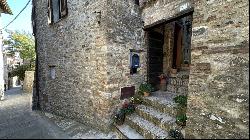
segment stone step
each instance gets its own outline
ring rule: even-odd
[[[66,132],[68,135],[72,137],[79,133],[81,131],[83,131],[80,125],[73,125],[75,126],[71,126]]]
[[[189,75],[190,74],[190,70],[180,70],[182,71],[178,71],[177,74],[178,75]]]
[[[168,115],[164,113],[158,111],[151,107],[143,105],[138,105],[136,108],[136,113],[141,117],[144,119],[145,119],[153,123],[159,127],[167,131],[168,133],[171,128],[176,128],[175,118],[171,117]]]
[[[128,116],[127,115],[125,120],[126,124],[130,125],[130,127],[134,128],[138,132],[144,137],[147,139],[165,139],[169,138],[168,133],[164,130],[160,128],[152,123],[142,118],[136,114],[135,113],[133,114]]]
[[[167,114],[169,114],[169,115],[174,117],[176,115],[176,111],[175,107],[177,107],[177,104],[173,101],[173,97],[175,96],[159,97],[153,96],[149,96],[147,97],[143,97],[143,104],[149,106],[150,106],[155,109],[159,111],[160,112]]]
[[[177,74],[170,74],[170,78],[174,78],[187,79],[189,78],[190,72],[188,71],[181,71],[179,72],[175,73]]]
[[[115,129],[117,133],[119,138],[122,139],[146,139],[142,136],[137,132],[135,132],[137,131],[129,126],[129,125],[124,124],[119,126],[114,126],[117,128]]]
[[[179,86],[168,84],[167,87],[167,91],[175,93],[178,93],[178,95],[181,94],[187,94],[188,92],[188,87],[186,86]]]

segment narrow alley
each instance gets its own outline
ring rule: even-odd
[[[55,125],[54,125],[47,119],[38,114],[38,113],[31,110],[31,99],[32,95],[23,93],[22,94],[21,87],[14,87],[6,92],[5,95],[5,100],[0,102],[0,138],[23,138],[69,138],[68,136],[64,135],[62,131]]]
[[[59,139],[83,138],[116,138],[115,134],[106,135],[94,130],[89,127],[74,121],[50,114],[46,113],[42,113],[39,111],[32,111],[31,106],[32,94],[23,93],[20,87],[15,87],[11,89],[6,91],[5,96],[5,100],[0,102],[0,139]]]

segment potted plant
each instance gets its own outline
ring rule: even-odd
[[[140,93],[143,93],[144,96],[149,96],[150,94],[153,90],[153,88],[151,84],[150,84],[144,83],[146,84],[141,84],[139,88]]]
[[[142,103],[143,101],[140,95],[138,94],[135,95],[129,99],[132,104],[137,105]]]
[[[162,74],[158,76],[160,79],[160,90],[165,91],[166,89],[167,79],[167,75],[166,74]]]
[[[177,68],[175,66],[171,68],[171,72],[172,74],[176,74],[177,72]]]
[[[115,122],[115,124],[120,125],[122,125],[124,123],[125,119],[125,113],[126,113],[124,109],[120,109],[116,115],[114,116]]]
[[[189,63],[186,59],[184,62],[184,67],[188,67],[189,65]]]
[[[181,114],[176,116],[176,121],[177,125],[182,126],[186,126],[186,124],[187,116],[185,114]]]

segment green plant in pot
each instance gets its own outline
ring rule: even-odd
[[[116,115],[115,113],[114,120],[115,124],[120,125],[122,125],[124,123],[125,119],[126,110],[122,109],[121,110],[120,109]]]
[[[186,60],[185,60],[183,65],[184,67],[188,67],[189,66],[189,62]]]
[[[187,104],[187,96],[181,95],[174,97],[174,100],[177,104],[178,102],[178,105],[182,106],[186,106]]]
[[[152,85],[147,83],[144,83],[140,85],[139,88],[139,92],[145,96],[149,96],[150,94],[153,90],[153,89]]]
[[[142,97],[138,94],[135,95],[129,99],[131,103],[135,105],[140,104],[144,101],[143,100]],[[139,92],[138,91],[138,93],[139,93]]]
[[[176,123],[181,126],[186,126],[186,124],[187,116],[185,114],[181,114],[177,116],[176,119]]]
[[[178,73],[177,72],[177,70],[176,66],[173,66],[171,69],[171,73],[174,74]]]

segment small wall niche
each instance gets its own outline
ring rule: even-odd
[[[56,72],[55,67],[57,66],[49,66],[49,75],[50,79],[55,79],[56,75]]]

